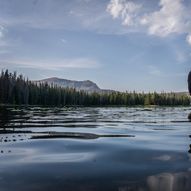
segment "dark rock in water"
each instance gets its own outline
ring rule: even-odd
[[[189,113],[188,118],[191,123],[191,113]]]
[[[42,135],[35,135],[30,138],[33,139],[49,139],[54,138],[52,139],[59,138],[69,138],[86,139],[95,139],[103,137],[135,137],[134,135],[120,134],[103,135],[90,133],[76,133],[70,132],[60,133],[56,133],[52,132],[54,133],[50,133]]]

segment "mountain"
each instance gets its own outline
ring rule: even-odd
[[[58,78],[56,77],[52,77],[54,78],[49,78],[37,81],[35,82],[40,83],[48,83],[48,85],[54,85],[65,88],[74,88],[78,91],[83,90],[90,93],[95,92],[101,93],[112,92],[112,90],[104,90],[99,88],[96,83],[93,82],[89,80],[81,81],[70,80]]]

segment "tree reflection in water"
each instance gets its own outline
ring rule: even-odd
[[[36,181],[35,186],[47,191],[55,189],[52,188],[60,183],[60,187],[69,190],[118,191],[190,191],[191,185],[191,169],[188,169],[191,161],[190,146],[188,135],[190,123],[184,120],[190,108],[181,108],[161,110],[161,107],[157,110],[151,109],[149,111],[133,108],[115,108],[111,109],[99,108],[56,109],[50,108],[22,108],[0,107],[0,145],[1,143],[0,156],[1,161],[0,170],[0,190],[7,191],[21,191],[26,190],[33,191],[34,181]],[[145,121],[143,120],[137,124],[134,117],[131,122],[130,114],[140,117],[145,115]],[[147,123],[150,114],[153,121],[157,115],[158,122],[154,123]],[[78,157],[87,155],[92,157],[80,161]],[[169,123],[168,112],[171,120],[176,121],[176,123]],[[22,189],[22,186],[27,186],[28,189]],[[123,136],[116,136],[123,132]],[[136,136],[130,136],[124,137],[127,134]],[[80,171],[80,180],[77,178]],[[16,183],[20,181],[21,187]],[[13,171],[13,166],[18,171]],[[72,154],[72,159],[68,159]],[[56,178],[51,176],[56,174]],[[72,181],[68,183],[68,178]],[[27,173],[23,176],[23,172]]]
[[[190,191],[191,185],[191,173],[189,170],[188,172],[172,173],[164,173],[152,176],[149,176],[147,180],[147,185],[148,183],[149,190],[154,191]]]

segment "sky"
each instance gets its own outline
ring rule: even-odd
[[[95,82],[100,88],[117,90],[122,91],[155,91],[159,92],[164,91],[187,91],[187,75],[191,68],[191,0],[0,0],[0,69],[8,69],[22,74],[32,80],[36,80],[51,77],[57,77],[74,80],[90,80]]]

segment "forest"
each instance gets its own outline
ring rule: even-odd
[[[164,93],[166,92],[159,93],[155,92],[151,93],[121,92],[117,92],[103,93],[90,93],[83,91],[77,91],[71,88],[64,88],[53,85],[49,85],[46,83],[36,83],[24,78],[23,75],[19,75],[15,72],[11,73],[7,70],[1,71],[0,78],[0,104],[30,105],[55,106],[143,106],[147,105],[168,106],[186,106],[190,105],[190,99],[188,95],[183,93]]]

